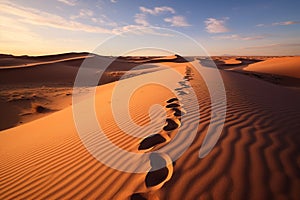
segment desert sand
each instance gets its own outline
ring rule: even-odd
[[[99,85],[115,81],[121,78],[126,71],[139,65],[139,62],[134,59],[128,60],[124,58],[113,58],[84,53],[67,53],[65,54],[33,57],[25,56],[0,55],[0,109],[4,111],[5,117],[0,118],[0,130],[10,128],[45,116],[71,105],[72,93],[72,88],[79,68],[83,61],[87,58],[88,62],[100,64],[112,62],[107,69],[99,81]],[[128,77],[135,76],[140,74],[158,70],[159,67],[154,68],[148,65],[149,69],[139,70],[140,69],[132,70]],[[86,91],[83,89],[80,93],[84,93]],[[150,60],[144,58],[144,62]],[[102,69],[100,65],[99,71]]]
[[[211,152],[205,158],[199,158],[199,152],[210,123],[219,123],[212,120],[210,96],[205,82],[189,62],[184,62],[180,59],[170,57],[165,59],[145,60],[143,61],[167,65],[170,69],[155,70],[148,73],[140,72],[129,78],[96,87],[95,104],[96,116],[100,125],[111,142],[119,147],[135,153],[150,153],[150,157],[158,157],[166,166],[160,170],[141,173],[128,173],[111,168],[100,162],[90,154],[83,144],[77,131],[71,104],[71,84],[77,71],[76,68],[66,63],[76,61],[59,62],[16,69],[0,69],[0,80],[5,88],[2,98],[5,117],[17,121],[7,129],[0,132],[0,199],[298,199],[300,183],[300,125],[299,121],[300,115],[300,88],[276,84],[264,79],[229,70],[220,70],[226,91],[227,108],[225,125],[220,138]],[[178,86],[174,92],[156,84],[150,84],[135,91],[129,101],[129,109],[132,119],[136,124],[145,125],[150,124],[149,111],[150,107],[155,104],[160,105],[165,114],[153,113],[162,124],[158,131],[141,138],[128,135],[123,132],[115,121],[111,108],[113,91],[117,84],[126,87],[143,80],[159,80],[166,77],[175,82]],[[20,95],[28,96],[46,108],[58,111],[48,112],[47,116],[25,123],[19,124],[15,117],[20,115],[22,108],[8,109],[12,98],[22,99],[19,104],[25,104]],[[188,133],[197,128],[197,134],[192,144],[178,160],[170,162],[168,157],[151,153],[169,144],[179,132],[179,128],[184,128],[185,137],[189,137]],[[249,69],[266,74],[270,73],[272,62],[276,65],[275,72],[284,71],[285,76],[293,75],[299,78],[294,71],[300,72],[298,67],[287,64],[281,66],[276,57],[249,66]],[[49,67],[57,72],[64,69],[69,70],[67,82],[62,82],[61,75],[47,77],[47,87],[54,90],[41,90],[39,77],[49,73]],[[195,91],[199,105],[200,113],[186,113],[186,110],[193,110],[192,104],[183,104],[182,99],[191,89]],[[125,165],[128,161],[109,149],[109,146],[102,146],[103,153],[117,165]],[[120,58],[119,62],[130,69],[140,63],[139,59]],[[15,70],[29,70],[31,75],[21,77],[23,71],[17,76]],[[20,85],[26,81],[30,87],[28,95]],[[181,75],[181,79],[173,78],[170,72],[175,70]],[[50,99],[50,104],[41,104],[40,95],[45,99]],[[88,135],[88,142],[93,143],[97,142],[97,138]],[[209,72],[215,69],[203,65],[201,69]],[[215,107],[222,109],[223,98]],[[198,127],[188,126],[195,121],[199,122]],[[175,153],[181,149],[181,143],[173,150]],[[180,124],[183,116],[188,116],[184,124]],[[111,72],[117,73],[120,68],[112,68]],[[36,107],[35,112],[46,111]],[[288,60],[289,64],[300,62]],[[86,119],[87,126],[92,120]],[[278,58],[284,60],[297,58]],[[150,166],[154,167],[155,163],[150,162]],[[190,62],[201,62],[196,59]],[[61,87],[54,85],[58,82]],[[264,67],[263,62],[269,64]],[[37,96],[30,96],[34,92]],[[132,128],[132,133],[137,132]],[[199,114],[200,118],[195,117]]]
[[[262,62],[252,64],[244,68],[244,70],[248,71],[252,71],[266,73],[278,75],[289,76],[289,77],[300,78],[300,69],[299,71],[300,66],[299,65],[300,61],[300,57],[283,57],[279,58],[275,58],[266,60]]]
[[[299,56],[284,56],[280,57],[268,56],[216,56],[209,59],[199,59],[202,65],[208,67],[213,67],[216,65],[221,70],[226,70],[256,78],[275,84],[283,86],[292,87],[300,87],[299,70]]]

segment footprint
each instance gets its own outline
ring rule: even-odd
[[[175,101],[178,101],[178,98],[174,98],[176,97],[172,98],[166,101],[167,103],[171,103]]]
[[[146,200],[148,199],[144,197],[143,194],[139,193],[133,193],[135,194],[131,195],[130,200]]]
[[[167,178],[169,171],[167,167],[163,167],[165,168],[162,168],[158,170],[149,172],[146,176],[145,183],[147,187],[153,187],[161,183]]]
[[[168,118],[167,120],[166,118],[167,125],[163,127],[163,130],[166,131],[170,131],[174,130],[179,127],[179,124],[177,123],[172,119]]]
[[[182,96],[185,95],[189,94],[189,92],[185,91],[178,91],[178,95]]]
[[[179,117],[184,115],[185,113],[177,108],[172,108],[172,109],[174,112],[174,116]]]
[[[175,91],[179,91],[183,89],[183,87],[179,88],[175,88]]]
[[[181,85],[185,85],[185,81],[179,81],[178,83]]]
[[[172,162],[168,162],[170,163],[169,165],[167,161],[171,161],[169,157],[168,156],[157,153],[152,153],[150,156],[150,162],[151,168],[149,172],[147,174],[145,180],[145,184],[147,188],[156,189],[158,189],[162,187],[164,183],[168,181],[171,177],[173,173],[173,167]],[[159,169],[157,170],[154,169]]]
[[[188,85],[184,85],[183,84],[182,89],[190,88],[190,86]]]
[[[138,150],[144,150],[149,149],[157,145],[167,141],[162,135],[158,134],[153,134],[155,135],[152,135],[143,139],[140,144],[138,148]]]
[[[176,103],[172,103],[167,105],[166,104],[166,108],[169,108],[180,107],[180,105]]]
[[[190,86],[186,84],[186,81],[180,81],[179,83],[182,87],[183,88],[190,88]],[[175,90],[176,90],[176,89],[175,88]]]
[[[131,195],[130,200],[149,200],[147,199],[152,200],[159,200],[158,196],[155,193],[151,192],[146,192],[144,193],[135,193]]]
[[[186,75],[185,77],[184,75],[184,80],[188,81],[193,80],[192,76],[190,75]]]

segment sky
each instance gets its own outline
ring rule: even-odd
[[[275,1],[257,0],[248,1],[232,0],[223,1],[207,0],[190,1],[168,0],[38,0],[28,0],[24,1],[18,0],[0,0],[0,53],[19,55],[41,55],[68,52],[94,52],[100,44],[115,37],[120,37],[102,49],[101,54],[116,55],[122,54],[121,49],[139,54],[149,53],[149,49],[145,51],[134,51],[133,47],[138,48],[136,40],[147,41],[144,45],[155,44],[164,44],[169,52],[175,52],[179,49],[185,50],[187,55],[196,55],[200,52],[195,50],[192,44],[190,47],[184,39],[180,39],[173,35],[182,34],[201,45],[205,52],[210,55],[300,55],[300,1],[292,0],[279,0]],[[129,31],[132,39],[119,39]],[[160,27],[154,29],[148,27]]]

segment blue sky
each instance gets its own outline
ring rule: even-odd
[[[149,0],[46,0],[9,1],[2,0],[0,4],[0,53],[37,55],[76,51],[93,51],[97,45],[112,36],[121,34],[126,31],[141,27],[155,26],[174,30],[189,36],[201,44],[210,55],[222,55],[226,54],[237,55],[300,55],[300,1],[267,1],[263,0],[245,1],[232,0],[224,1],[201,1]],[[109,54],[116,55],[118,51],[111,50]],[[167,40],[173,41],[171,34]],[[189,54],[197,54],[190,49]],[[130,44],[125,42],[125,46]]]

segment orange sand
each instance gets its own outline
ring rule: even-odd
[[[274,58],[266,60],[262,62],[252,64],[244,68],[243,69],[243,70],[248,71],[260,72],[265,73],[280,75],[288,76],[296,78],[300,78],[300,57],[281,57],[277,58]]]
[[[300,93],[298,88],[292,89],[272,84],[240,74],[222,71],[227,97],[227,112],[225,126],[220,139],[213,150],[204,159],[199,159],[198,154],[211,118],[210,114],[211,110],[210,99],[205,83],[193,69],[193,79],[189,81],[198,96],[200,111],[200,118],[197,135],[193,143],[183,155],[175,162],[156,173],[126,173],[110,168],[96,160],[84,147],[77,133],[73,119],[72,106],[37,120],[0,132],[0,199],[140,199],[144,198],[149,199],[295,199],[299,199],[300,175],[299,171],[300,161],[299,133],[300,127],[299,121],[300,115]],[[112,93],[116,83],[112,83],[97,87],[95,103],[96,112],[99,123],[103,125],[109,139],[118,146],[133,152],[138,152],[139,145],[142,138],[134,138],[123,133],[117,126],[113,119],[110,106]],[[148,124],[150,119],[148,115],[149,107],[154,104],[159,104],[165,109],[167,115],[173,115],[166,107],[166,102],[175,96],[172,92],[155,85],[150,85],[136,91],[130,101],[130,110],[133,120],[138,124]],[[168,70],[164,70],[126,79],[119,82],[124,85],[133,84],[138,80],[147,78],[154,79],[162,75],[172,79],[168,74]],[[165,63],[176,69],[184,75],[188,63]],[[120,164],[127,164],[124,160],[111,152],[107,155]],[[177,130],[173,130],[166,142],[172,139]],[[148,151],[159,149],[163,142]],[[179,125],[179,118],[175,117],[171,119]],[[161,184],[150,187],[157,179]],[[191,105],[180,105],[179,109],[184,109]],[[187,135],[194,127],[190,127],[186,131]],[[165,131],[150,134],[160,134],[164,136]],[[295,63],[286,58],[281,58],[287,62]],[[164,119],[158,114],[157,120]],[[89,142],[94,142],[92,137]],[[265,63],[275,62],[271,60]],[[189,120],[195,120],[192,116]]]

